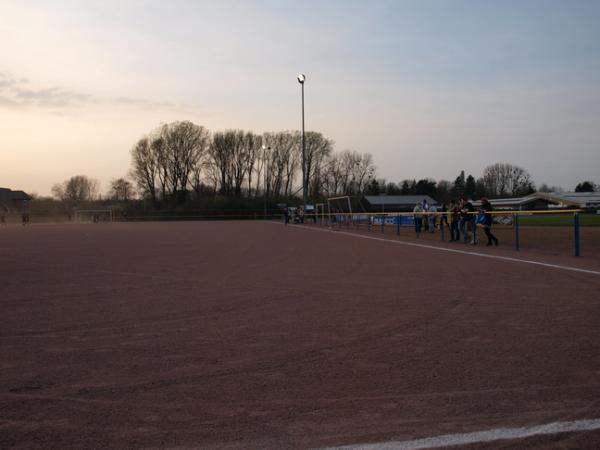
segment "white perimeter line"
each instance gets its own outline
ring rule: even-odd
[[[360,238],[373,240],[402,245],[424,248],[455,253],[508,261],[534,265],[570,271],[595,275],[600,275],[600,271],[584,269],[568,266],[559,265],[503,256],[486,254],[482,253],[448,248],[430,245],[380,238],[341,231],[328,230],[317,228],[311,228],[306,226],[294,225],[288,225],[296,228],[300,228],[315,231],[328,232]],[[276,222],[268,222],[271,223],[278,223]]]
[[[600,429],[600,419],[588,419],[565,422],[557,422],[541,425],[516,428],[501,428],[469,433],[451,434],[406,441],[392,441],[380,443],[362,444],[326,448],[320,450],[412,450],[444,447],[488,442],[497,440],[520,439],[535,436],[571,432],[590,431]]]

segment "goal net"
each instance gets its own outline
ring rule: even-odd
[[[352,220],[352,201],[350,196],[342,196],[338,197],[327,198],[327,211],[330,223],[336,223],[340,224],[345,223],[350,223]]]
[[[90,223],[109,222],[113,222],[113,213],[112,209],[96,209],[92,210],[76,210],[74,213],[74,220],[77,222],[82,223],[86,222]]]
[[[327,221],[327,215],[326,204],[324,203],[318,203],[316,204],[315,205],[315,216],[316,222],[317,222],[322,225],[323,223]]]

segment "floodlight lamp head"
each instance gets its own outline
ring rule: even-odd
[[[303,74],[299,74],[297,78],[300,84],[303,84],[305,82],[306,76]]]

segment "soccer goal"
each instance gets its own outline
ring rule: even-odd
[[[349,225],[352,220],[352,202],[350,196],[342,196],[338,197],[327,198],[328,215],[330,224],[335,223],[340,224],[345,223]]]
[[[320,226],[321,225],[327,220],[326,217],[326,212],[325,203],[318,203],[316,204],[315,205],[315,222],[319,221],[318,222]]]
[[[95,209],[93,210],[75,210],[74,215],[74,220],[81,223],[88,222],[88,223],[111,222],[113,221],[113,213],[112,209]]]

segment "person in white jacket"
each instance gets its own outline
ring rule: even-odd
[[[428,217],[428,221],[429,231],[430,233],[434,233],[437,220],[437,215],[435,214],[429,214]],[[437,207],[433,205],[429,205],[428,212],[433,213],[437,213]]]
[[[414,214],[415,230],[417,237],[420,235],[422,227],[423,219],[423,214],[424,210],[422,205],[419,201],[415,206],[413,210]]]

